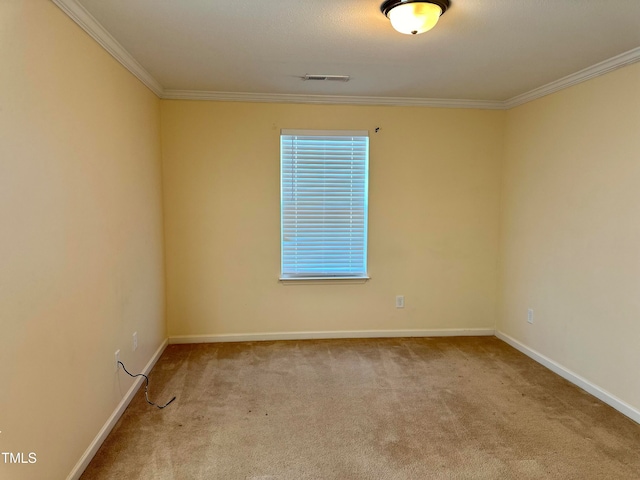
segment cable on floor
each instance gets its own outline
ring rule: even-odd
[[[161,406],[154,403],[149,400],[148,395],[149,378],[144,374],[140,373],[135,375],[130,373],[126,368],[124,364],[120,360],[118,362],[122,367],[126,373],[130,376],[135,378],[140,376],[144,377],[146,381],[145,390],[145,399],[150,405],[155,406],[160,409],[162,409],[166,407],[173,402],[176,398],[175,396],[168,402],[165,405]]]

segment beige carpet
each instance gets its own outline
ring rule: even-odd
[[[177,400],[163,411],[148,405],[141,389],[86,471],[82,479],[258,479],[262,480],[341,479],[640,479],[640,426],[493,337],[466,338],[343,340],[271,342],[169,346],[151,374],[150,399],[163,403],[176,394]]]

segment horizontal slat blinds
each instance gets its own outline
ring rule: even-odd
[[[282,278],[366,277],[368,188],[368,133],[364,132],[283,131],[281,137],[281,217],[282,239]]]

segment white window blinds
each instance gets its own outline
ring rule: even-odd
[[[281,258],[282,278],[311,278],[366,277],[367,251],[368,173],[368,131],[303,131],[283,130],[281,136]]]

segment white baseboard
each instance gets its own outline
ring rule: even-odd
[[[540,353],[526,346],[510,336],[500,331],[496,331],[495,336],[502,340],[565,379],[579,387],[638,423],[640,423],[640,411],[631,406],[605,390]]]
[[[143,377],[137,377],[134,382],[99,432],[70,473],[66,480],[78,480],[105,440],[134,397],[143,381]],[[145,367],[142,373],[148,374],[162,354],[169,342],[166,338],[156,351]]]
[[[434,329],[430,330],[383,330],[361,331],[327,331],[305,332],[287,332],[243,334],[193,335],[169,336],[169,344],[184,344],[207,343],[263,341],[286,340],[333,339],[372,338],[431,337],[464,336],[492,336],[496,333],[494,329]]]

